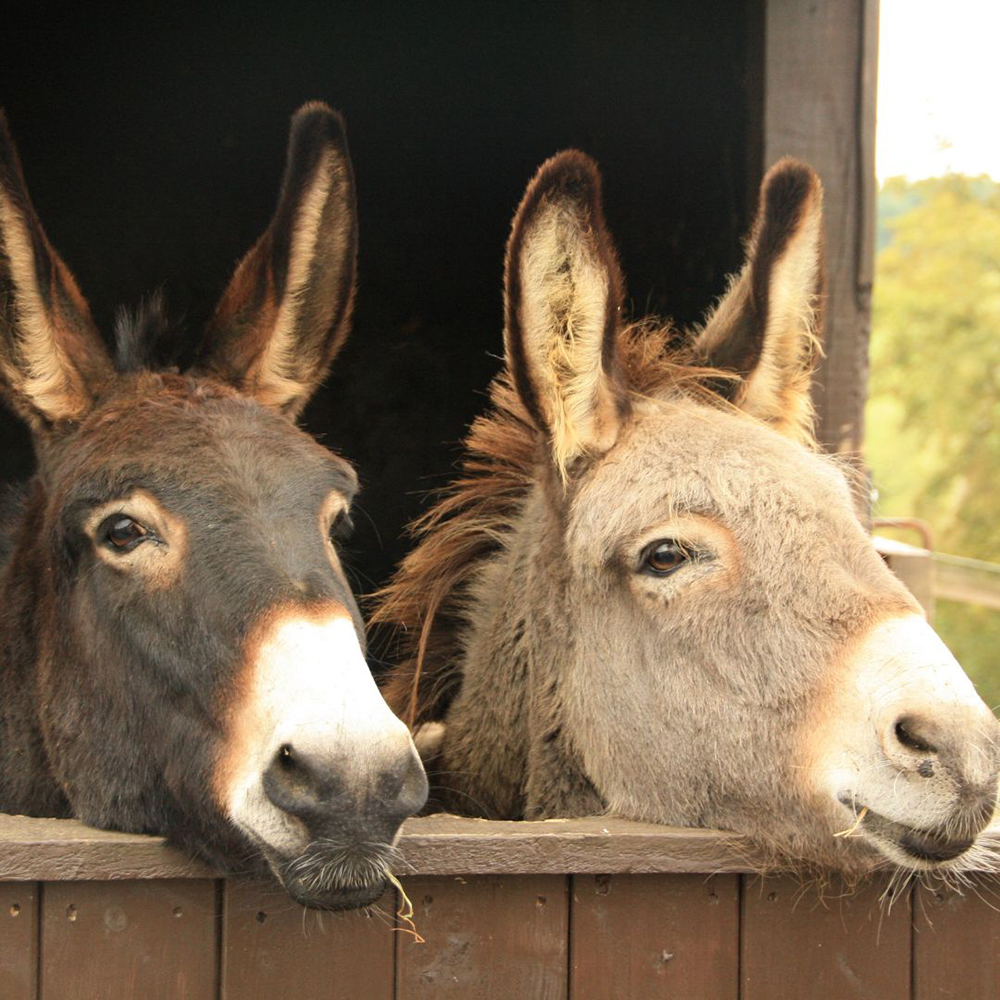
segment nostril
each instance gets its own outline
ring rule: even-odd
[[[315,754],[310,754],[307,748],[297,747],[290,743],[284,743],[279,747],[262,776],[263,789],[268,799],[282,811],[304,818],[322,808],[324,800],[337,795],[336,778]]]
[[[419,812],[426,803],[429,789],[428,782],[425,771],[417,755],[414,753],[407,766],[405,775],[401,783],[400,790],[397,800],[407,815],[413,815]]]
[[[926,738],[926,734],[922,730],[920,720],[914,717],[903,717],[896,722],[894,730],[896,739],[901,745],[912,751],[925,754],[933,754],[937,752],[937,748]]]

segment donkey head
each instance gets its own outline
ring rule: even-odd
[[[766,175],[743,269],[703,326],[677,348],[664,330],[622,327],[623,283],[602,214],[599,174],[588,157],[569,151],[546,163],[529,187],[514,223],[506,263],[506,355],[509,374],[541,444],[547,528],[529,564],[542,582],[527,591],[553,604],[546,628],[558,653],[559,738],[570,742],[598,796],[619,814],[685,825],[719,826],[751,835],[783,855],[850,870],[887,860],[912,869],[960,863],[993,815],[997,792],[997,722],[908,593],[879,558],[856,512],[843,470],[811,445],[809,383],[817,342],[822,284],[822,185],[808,166],[783,160]],[[834,837],[856,824],[851,837]]]
[[[322,103],[305,105],[293,118],[286,168],[276,212],[266,232],[239,265],[210,323],[199,362],[187,373],[151,371],[143,364],[135,330],[120,320],[118,360],[109,357],[70,272],[49,245],[29,199],[6,127],[0,129],[0,379],[10,402],[33,429],[39,468],[26,499],[7,578],[7,593],[25,594],[20,622],[36,708],[30,731],[42,742],[48,769],[74,815],[95,826],[163,833],[221,865],[244,870],[262,855],[296,900],[319,907],[357,906],[378,896],[385,884],[386,858],[403,818],[422,807],[427,784],[406,728],[384,705],[365,663],[363,625],[338,557],[336,538],[347,523],[357,480],[352,468],[295,426],[293,419],[316,388],[347,335],[354,289],[357,231],[352,170],[341,118]]]

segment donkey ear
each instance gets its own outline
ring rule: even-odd
[[[505,344],[507,364],[517,391],[538,429],[549,436],[555,466],[564,477],[570,462],[584,454],[600,454],[615,442],[628,399],[620,369],[617,336],[621,320],[623,285],[616,255],[604,221],[599,170],[591,159],[576,150],[561,153],[544,163],[528,187],[516,215],[507,248],[505,278]]]
[[[318,386],[347,336],[355,286],[357,243],[357,222],[353,173],[342,117],[321,102],[311,102],[299,109],[292,119],[286,165],[276,212],[267,230],[240,263],[211,320],[198,367],[231,384],[263,404],[295,417]]]
[[[694,346],[700,361],[712,367],[740,375],[721,390],[736,405],[793,438],[810,440],[813,416],[809,393],[813,365],[821,352],[823,273],[822,185],[813,169],[793,159],[782,159],[763,179],[757,217],[747,244],[746,264],[706,323]]]
[[[35,431],[44,431],[61,422],[83,418],[112,372],[111,361],[72,275],[48,241],[29,198],[16,149],[10,137],[5,116],[0,111],[0,388]]]

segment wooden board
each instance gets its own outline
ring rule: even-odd
[[[4,1000],[35,1000],[37,987],[38,947],[38,886],[34,883],[0,883],[0,997]]]
[[[304,910],[280,890],[230,882],[225,889],[223,913],[222,995],[225,1000],[272,1000],[282,997],[316,1000],[393,1000],[396,892],[388,892],[369,912],[325,913]]]
[[[116,1000],[130,997],[145,1000],[214,1000],[218,991],[218,928],[216,883],[210,880],[159,880],[155,881],[50,883],[45,886],[41,928],[40,1000]]]
[[[414,923],[426,942],[418,945],[410,936],[398,934],[396,1000],[565,1000],[567,987],[568,888],[565,876],[527,876],[414,877],[401,880],[414,906]]]
[[[883,1000],[909,1000],[911,971],[911,902],[908,889],[889,908],[878,900],[886,884],[876,879],[849,893],[835,878],[820,895],[815,886],[805,886],[791,877],[744,877],[741,911],[741,1000],[800,1000],[813,997],[825,1000],[855,1000],[861,996]]]
[[[977,879],[977,884],[960,892],[940,886],[936,888],[917,887],[914,897],[914,1000],[942,1000],[949,997],[958,1000],[974,1000],[1000,997],[1000,889],[995,878],[990,880]]]
[[[0,813],[0,879],[19,880],[23,879],[60,881],[77,879],[192,878],[211,878],[214,874],[210,868],[165,845],[165,838],[97,829],[72,820],[16,816]]]
[[[624,875],[574,876],[572,892],[571,969],[571,997],[592,1000],[644,1000],[648,998],[673,997],[695,1000],[737,1000],[739,979],[739,877],[734,875]]]
[[[523,822],[489,821],[440,814],[406,821],[398,846],[403,859],[401,871],[417,874],[680,872],[742,872],[755,870],[753,850],[737,836],[716,831],[676,828],[609,818]],[[38,819],[0,814],[0,880],[52,880],[211,877],[212,870],[165,845],[162,838],[93,829],[73,820]]]

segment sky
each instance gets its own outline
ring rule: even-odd
[[[878,114],[876,141],[876,168],[879,179],[902,174],[913,180],[953,172],[975,175],[986,173],[1000,181],[1000,0],[881,0],[879,43]]]

